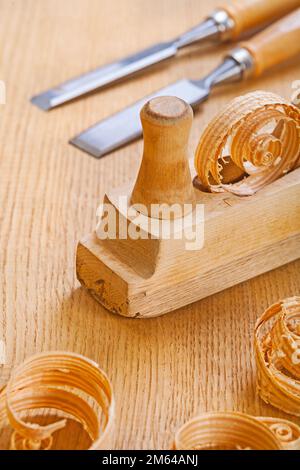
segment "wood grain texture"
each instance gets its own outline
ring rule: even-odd
[[[14,365],[35,352],[52,349],[70,350],[86,355],[99,363],[113,381],[117,405],[116,448],[170,448],[175,431],[185,420],[203,410],[236,410],[267,416],[286,416],[261,402],[255,392],[255,366],[252,351],[255,320],[270,303],[300,292],[300,260],[160,318],[141,321],[120,318],[109,314],[80,287],[75,275],[75,249],[77,241],[94,227],[96,209],[106,190],[128,182],[137,173],[143,143],[137,142],[99,161],[84,154],[67,144],[69,138],[93,123],[148,93],[184,76],[198,78],[215,65],[226,48],[195,48],[141,76],[48,113],[43,113],[29,103],[30,96],[73,76],[159,40],[163,41],[187,29],[218,5],[218,1],[180,0],[128,0],[124,1],[100,0],[0,0],[1,13],[0,22],[1,63],[0,78],[7,84],[7,104],[0,107],[0,171],[1,223],[0,228],[1,272],[0,337],[6,344],[8,364]],[[218,89],[195,117],[189,149],[193,153],[201,131],[214,114],[235,95],[256,89],[268,89],[288,98],[293,94],[292,82],[299,79],[300,68],[294,60],[277,74],[272,72],[255,81]]]

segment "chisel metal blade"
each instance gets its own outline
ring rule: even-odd
[[[225,11],[221,10],[215,12],[209,17],[201,23],[185,33],[170,41],[157,44],[137,53],[131,55],[118,61],[103,66],[73,79],[69,80],[54,88],[32,97],[31,102],[43,110],[49,110],[71,100],[94,90],[99,89],[110,84],[132,75],[153,65],[170,58],[176,55],[178,50],[191,44],[198,42],[209,40],[221,40],[224,34],[223,33],[232,27],[232,22]]]
[[[192,106],[195,106],[207,98],[209,94],[209,88],[206,87],[204,80],[201,87],[201,82],[194,83],[188,80],[180,80],[171,85],[164,88],[140,100],[133,105],[107,118],[70,140],[70,143],[95,157],[99,158],[112,151],[140,137],[142,133],[142,128],[140,120],[140,111],[144,104],[152,98],[159,96],[176,96],[184,100]]]
[[[132,55],[119,61],[106,65],[95,70],[63,83],[59,86],[31,98],[31,102],[40,108],[46,111],[91,91],[98,89],[148,67],[154,64],[174,56],[177,52],[177,48],[173,42],[169,42],[156,45],[138,53]]]
[[[209,96],[211,88],[216,85],[241,78],[246,64],[242,65],[239,61],[229,55],[221,64],[208,75],[200,80],[190,80],[184,79],[176,82],[152,94],[145,97],[129,107],[101,121],[70,140],[70,143],[95,157],[99,158],[112,151],[140,137],[142,133],[142,128],[140,120],[140,109],[151,99],[160,96],[176,96],[195,107]],[[245,51],[242,55],[246,54],[248,60],[249,52]]]

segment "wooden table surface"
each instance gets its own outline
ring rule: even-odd
[[[1,210],[0,239],[1,267],[0,338],[6,345],[8,365],[15,365],[32,353],[48,350],[76,351],[97,361],[112,380],[117,406],[114,447],[120,449],[150,449],[169,448],[175,430],[193,415],[206,410],[238,410],[258,415],[285,416],[260,401],[255,392],[255,367],[252,350],[254,322],[268,305],[280,299],[300,292],[300,260],[159,318],[144,320],[131,320],[112,315],[93,300],[80,286],[75,275],[75,250],[77,241],[94,228],[96,209],[106,190],[124,183],[135,177],[141,156],[142,142],[137,142],[100,160],[94,159],[66,143],[70,137],[99,120],[158,88],[183,77],[197,78],[209,71],[229,46],[193,48],[171,61],[133,79],[47,113],[42,112],[29,103],[30,96],[64,80],[158,41],[164,41],[193,26],[217,5],[217,1],[186,0],[0,0],[0,28],[1,60],[0,79],[5,81],[7,89],[6,105],[0,105]],[[271,90],[287,98],[292,96],[292,82],[300,77],[300,68],[295,61],[258,80],[217,90],[195,117],[190,142],[191,155],[205,125],[219,109],[235,95],[258,89]]]

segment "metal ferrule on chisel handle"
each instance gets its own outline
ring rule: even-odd
[[[177,49],[185,47],[197,42],[204,40],[208,40],[220,42],[227,40],[231,37],[231,32],[234,26],[234,22],[225,10],[220,9],[212,13],[207,19],[185,33],[175,39],[174,43]]]
[[[246,48],[238,47],[230,52],[225,58],[223,62],[216,68],[212,71],[204,78],[200,80],[192,81],[197,86],[204,86],[208,90],[215,86],[247,78],[251,73],[253,69],[253,59],[251,54]]]
[[[241,69],[242,77],[240,78],[248,78],[252,74],[254,66],[254,61],[253,57],[249,51],[246,48],[242,47],[237,47],[231,51],[229,57],[232,58],[240,65]]]

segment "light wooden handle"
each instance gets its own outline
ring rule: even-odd
[[[232,40],[233,39],[237,38],[241,33],[275,20],[281,17],[300,6],[300,0],[232,0],[232,2],[227,5],[222,6],[222,7],[234,21],[234,26],[231,33]]]
[[[142,205],[147,209],[145,213],[158,218],[167,218],[181,216],[167,213],[155,215],[153,211],[153,206],[163,204],[170,205],[177,204],[178,208],[187,204],[192,205],[194,201],[194,193],[188,159],[188,141],[193,115],[191,107],[181,99],[173,96],[165,96],[152,99],[141,109],[141,117],[144,139],[144,152],[138,176],[131,197],[131,203]]]
[[[241,44],[241,46],[247,49],[253,57],[254,61],[253,75],[258,76],[271,67],[276,65],[295,56],[300,53],[300,7],[298,9],[272,25],[265,30],[258,34],[252,39]]]

